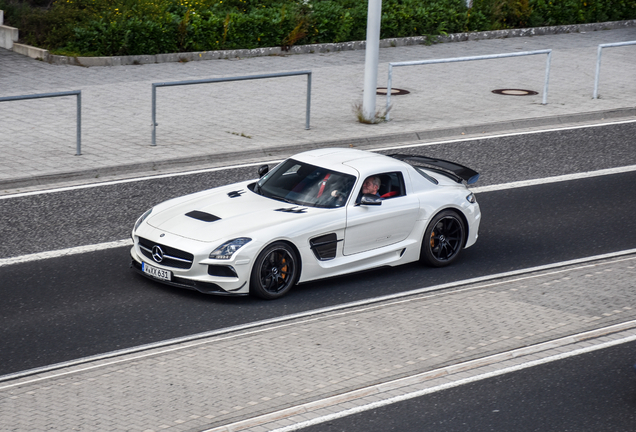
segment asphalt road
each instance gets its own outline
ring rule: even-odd
[[[622,174],[478,194],[484,216],[477,245],[464,251],[460,260],[450,268],[432,269],[415,264],[343,277],[299,286],[284,298],[271,303],[251,298],[219,298],[160,285],[130,271],[127,247],[0,267],[0,375],[128,347],[322,307],[442,283],[636,247],[636,219],[632,189],[636,173]],[[153,204],[185,193],[253,177],[256,168],[245,168],[5,199],[0,200],[0,258],[127,238],[135,219]],[[481,185],[492,184],[636,164],[636,152],[631,151],[636,124],[629,124],[507,137],[407,149],[412,153],[441,157],[469,165],[482,173]]]
[[[333,432],[350,431],[383,432],[399,431],[436,432],[479,432],[502,431],[529,432],[596,432],[600,431],[629,432],[636,430],[636,376],[633,365],[636,361],[636,344],[632,342],[592,352],[454,388],[302,429],[302,432]]]

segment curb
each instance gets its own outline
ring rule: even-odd
[[[86,67],[136,65],[172,62],[184,62],[210,60],[270,56],[283,56],[295,54],[323,53],[366,49],[366,41],[352,41],[348,42],[291,46],[286,50],[281,47],[269,47],[253,49],[226,50],[127,56],[97,57],[72,57],[50,54],[48,50],[15,43],[13,50],[17,53],[58,65],[73,65]],[[587,32],[636,27],[636,19],[610,22],[514,29],[491,31],[458,33],[438,36],[424,36],[384,39],[380,40],[380,48],[384,48],[427,44],[484,40],[490,39],[562,34]]]
[[[363,138],[333,140],[267,148],[257,151],[253,150],[210,154],[171,159],[160,161],[144,162],[61,173],[23,177],[5,180],[0,180],[0,190],[7,190],[41,186],[50,186],[63,182],[102,179],[111,176],[132,176],[136,174],[168,170],[176,171],[190,169],[194,166],[216,165],[220,163],[235,164],[265,158],[284,158],[299,152],[320,148],[333,147],[351,147],[363,149],[372,149],[381,146],[411,142],[425,141],[453,137],[464,137],[476,134],[501,132],[520,129],[549,126],[600,120],[636,117],[636,107],[625,108],[548,117],[542,117],[459,127],[436,129],[424,131],[371,136]]]

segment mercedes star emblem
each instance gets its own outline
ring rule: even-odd
[[[156,245],[155,245],[152,250],[152,256],[155,261],[159,263],[163,261],[164,255],[164,253],[160,246]]]

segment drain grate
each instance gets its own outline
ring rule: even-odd
[[[498,90],[493,90],[492,93],[504,95],[517,96],[525,96],[536,95],[539,93],[538,92],[530,90],[518,89],[496,89]]]
[[[411,93],[408,90],[393,88],[391,90],[391,96],[404,95]],[[378,87],[376,91],[377,96],[378,95],[387,95],[387,88],[382,87]]]

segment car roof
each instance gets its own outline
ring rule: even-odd
[[[403,169],[408,165],[396,159],[376,153],[361,150],[346,148],[324,148],[301,153],[292,157],[294,159],[323,167],[345,172],[350,172],[346,167],[352,168],[362,175],[390,171],[399,169]]]

